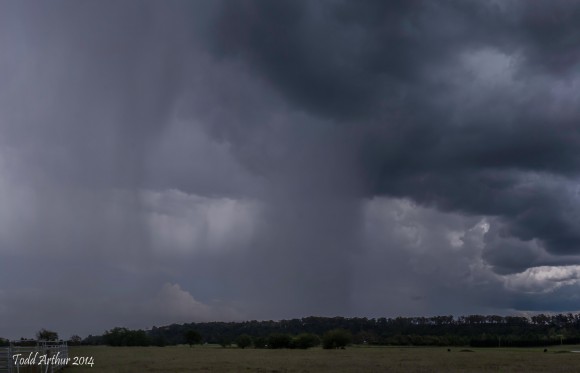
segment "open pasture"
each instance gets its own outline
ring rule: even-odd
[[[94,356],[94,366],[79,366],[67,368],[67,372],[73,373],[92,372],[236,372],[580,372],[580,353],[566,352],[573,350],[580,350],[580,346],[558,346],[550,348],[545,354],[541,348],[489,348],[485,349],[452,347],[449,353],[446,348],[391,347],[350,347],[344,350],[324,350],[320,348],[305,350],[281,350],[222,348],[217,346],[137,347],[91,347],[70,347],[70,356]]]

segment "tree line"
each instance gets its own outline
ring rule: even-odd
[[[59,336],[57,332],[49,330],[42,328],[36,334],[34,339],[29,339],[23,337],[16,341],[19,346],[26,346],[28,345],[33,346],[37,344],[37,341],[46,341],[63,342],[63,339],[59,339]],[[81,337],[75,334],[73,335],[66,341],[68,345],[81,345],[83,341]],[[0,337],[0,347],[10,346],[10,340]]]
[[[324,337],[331,331],[341,331],[349,343],[375,345],[398,345],[421,346],[525,347],[580,343],[580,314],[569,313],[550,315],[541,314],[529,317],[486,315],[381,318],[308,317],[297,319],[274,321],[214,322],[178,324],[153,328],[149,330],[131,330],[124,328],[114,328],[99,336],[89,336],[81,342],[85,344],[106,344],[114,346],[151,345],[162,346],[188,343],[188,333],[194,332],[198,335],[196,343],[220,344],[225,347],[233,345],[260,348],[300,348],[302,342],[309,338],[308,346],[312,345],[324,344]]]

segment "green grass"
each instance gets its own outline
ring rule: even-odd
[[[487,349],[469,348],[472,352],[461,352],[462,348],[451,348],[451,353],[444,348],[374,347],[350,347],[344,350],[324,350],[320,348],[305,350],[268,350],[225,348],[213,346],[198,346],[191,348],[186,346],[168,347],[71,347],[69,356],[94,356],[94,366],[72,367],[66,369],[66,373],[97,372],[285,372],[580,372],[580,353],[556,353],[560,351],[580,350],[580,346],[552,346],[546,354],[542,348],[493,348]]]

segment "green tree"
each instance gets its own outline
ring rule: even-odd
[[[251,339],[248,335],[245,334],[239,335],[236,340],[236,344],[238,347],[243,349],[251,345],[252,344],[252,340]]]
[[[194,330],[189,330],[185,333],[185,337],[186,341],[189,345],[191,347],[195,344],[200,344],[202,340],[202,338],[201,334]]]
[[[351,341],[351,334],[347,331],[343,329],[335,329],[325,333],[322,340],[323,348],[328,349],[345,348]]]
[[[53,341],[57,341],[58,339],[58,333],[53,331],[48,330],[43,328],[39,331],[36,334],[37,339],[40,340]]]
[[[220,347],[221,345],[224,348],[226,348],[232,345],[230,344],[232,343],[230,339],[226,337],[224,337],[219,340]]]
[[[127,334],[127,346],[149,346],[151,343],[150,339],[146,332],[143,330],[129,330]]]
[[[103,340],[105,344],[112,346],[149,346],[151,343],[150,338],[144,330],[130,330],[126,328],[122,327],[116,327],[106,332],[103,336]]]
[[[302,349],[306,349],[320,345],[320,339],[317,335],[310,333],[302,333],[294,338],[292,342],[293,347]]]
[[[151,338],[152,342],[153,345],[159,347],[164,347],[167,345],[167,341],[164,335],[163,334],[159,334],[157,335],[156,335]]]
[[[255,337],[254,339],[253,337],[253,342],[254,348],[266,348],[268,343],[268,342],[267,338],[263,337]]]
[[[290,348],[291,344],[291,338],[289,335],[280,333],[274,333],[269,336],[268,341],[268,347],[272,349]]]
[[[126,346],[126,338],[128,331],[128,329],[121,327],[117,327],[105,332],[103,335],[104,344],[112,346]]]
[[[76,335],[72,335],[69,340],[68,343],[70,345],[77,346],[81,344],[82,339],[80,336]]]

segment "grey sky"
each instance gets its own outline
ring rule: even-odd
[[[115,326],[145,328],[177,322],[284,318],[314,315],[375,316],[570,311],[579,310],[580,262],[580,108],[580,5],[567,1],[334,1],[147,2],[143,1],[6,1],[0,2],[0,321],[0,337],[29,337],[42,327],[59,331],[62,336],[96,334]]]

